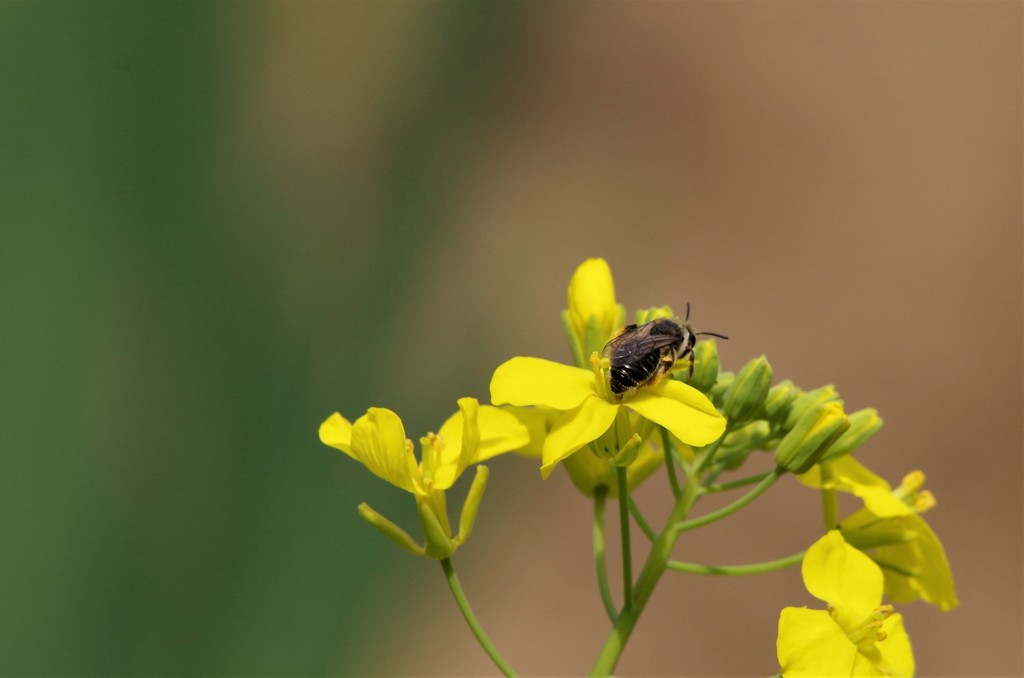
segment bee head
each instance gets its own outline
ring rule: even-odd
[[[686,334],[683,338],[683,348],[680,353],[680,357],[684,357],[688,355],[692,355],[697,336],[711,336],[723,339],[728,339],[728,336],[713,332],[695,332],[692,326],[688,324],[691,307],[689,302],[687,302],[686,309],[686,314],[682,330]]]

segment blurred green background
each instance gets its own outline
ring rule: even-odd
[[[697,326],[727,333],[726,368],[765,351],[781,375],[808,386],[834,381],[852,408],[877,405],[888,424],[867,464],[895,482],[911,468],[924,467],[940,505],[929,517],[947,546],[964,604],[958,612],[906,611],[922,674],[1021,674],[1021,9],[1019,3],[661,3],[57,2],[0,3],[0,343],[3,450],[0,474],[0,674],[475,674],[492,670],[459,619],[435,566],[403,555],[360,522],[354,508],[362,500],[411,527],[411,501],[317,441],[317,425],[335,409],[353,418],[373,404],[399,411],[411,436],[437,428],[464,394],[486,399],[490,370],[512,354],[566,359],[557,318],[573,268],[588,255],[608,257],[626,307],[693,302]],[[526,673],[584,673],[605,635],[588,559],[588,508],[561,474],[542,485],[531,463],[502,459],[463,565],[464,584],[494,640]],[[620,668],[624,673],[768,674],[774,671],[774,623],[781,604],[807,604],[800,583],[780,576],[723,588],[680,578],[638,633]],[[784,499],[702,549],[705,561],[761,560],[802,548],[818,525],[814,498]]]

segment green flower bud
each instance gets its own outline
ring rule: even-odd
[[[425,553],[427,557],[440,560],[449,557],[455,551],[456,545],[442,525],[438,517],[427,502],[417,500],[417,506],[421,525],[425,538]]]
[[[579,367],[586,368],[589,362],[589,356],[595,352],[600,353],[611,335],[606,333],[606,329],[596,317],[590,316],[582,325],[582,334],[576,334],[573,315],[567,310],[563,310],[561,315],[564,331],[572,353],[575,364]]]
[[[611,463],[615,466],[629,467],[638,457],[642,444],[642,440],[639,434],[634,433],[624,446],[611,459]]]
[[[399,546],[415,555],[426,555],[423,547],[415,543],[413,539],[403,530],[394,523],[370,507],[365,503],[361,503],[358,508],[359,513],[362,518]]]
[[[740,423],[752,419],[761,409],[771,385],[772,375],[772,369],[765,356],[763,355],[746,364],[740,371],[733,382],[724,395],[723,407],[725,415],[734,423]]]
[[[618,488],[615,468],[607,457],[599,456],[586,447],[578,451],[562,462],[576,488],[588,497],[593,497],[597,488],[603,488],[609,498],[618,498]],[[640,449],[636,460],[626,467],[628,488],[633,489],[655,472],[664,461],[664,455],[660,445],[655,444],[649,439]]]
[[[793,429],[787,433],[779,445],[775,453],[776,464],[795,474],[805,473],[814,465],[837,439],[851,426],[840,402],[833,401],[816,405],[802,416]]]
[[[472,484],[464,502],[460,516],[459,533],[454,540],[457,546],[467,542],[473,528],[479,508],[489,477],[489,470],[486,466],[478,465]]]
[[[684,374],[683,380],[693,387],[704,393],[708,393],[716,383],[719,375],[719,358],[715,341],[713,339],[699,342],[694,346],[692,359],[694,366],[692,375]]]
[[[639,327],[653,320],[661,318],[676,319],[670,306],[663,306],[661,307],[651,307],[647,309],[638,310],[635,315],[635,322]]]
[[[790,406],[803,392],[787,379],[770,388],[765,399],[763,411],[765,419],[772,421],[777,421],[783,418],[786,414]]]
[[[807,412],[816,405],[838,400],[839,396],[833,385],[827,385],[804,393],[794,400],[790,408],[783,426],[784,430],[791,430],[803,416]]]
[[[735,380],[735,375],[731,372],[720,372],[717,381],[708,394],[713,403],[717,408],[721,409],[724,401],[724,396],[728,389]]]
[[[751,452],[757,449],[764,449],[760,446],[769,437],[770,427],[768,423],[762,420],[755,420],[728,434],[716,453],[714,459],[716,464],[721,463],[726,469],[734,470],[743,464]]]
[[[849,415],[850,427],[828,450],[821,461],[832,461],[855,450],[878,431],[883,426],[883,421],[874,408],[864,408]]]

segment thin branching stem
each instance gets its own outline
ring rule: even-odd
[[[516,677],[516,673],[505,661],[489,639],[476,618],[465,596],[457,577],[450,558],[441,559],[441,564],[447,581],[457,604],[464,618],[481,646],[499,670],[507,677]]]
[[[607,576],[605,548],[605,521],[604,517],[607,494],[607,488],[602,486],[595,491],[594,500],[593,541],[595,563],[599,590],[602,601],[610,620],[614,623],[618,615],[610,589]]]

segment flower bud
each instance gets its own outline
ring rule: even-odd
[[[708,394],[713,403],[717,408],[721,409],[724,401],[724,395],[735,380],[735,374],[731,372],[720,372],[717,381]]]
[[[377,512],[364,502],[357,507],[361,517],[395,543],[404,549],[415,555],[426,555],[423,547],[415,543],[413,539],[401,528],[385,517]]]
[[[760,449],[764,442],[769,437],[770,431],[769,423],[762,420],[754,420],[729,433],[716,452],[714,458],[716,465],[722,465],[729,470],[734,470],[742,465],[750,454],[756,449]]]
[[[802,391],[793,384],[791,380],[786,379],[770,388],[765,399],[763,410],[764,416],[768,421],[777,421],[785,417],[791,404],[802,394]]]
[[[714,339],[698,342],[693,349],[693,370],[692,375],[684,375],[683,380],[691,386],[704,393],[708,393],[716,383],[719,373],[719,357]]]
[[[730,453],[738,450],[759,448],[763,441],[769,437],[770,427],[767,422],[760,420],[755,420],[730,431],[718,449],[719,453],[724,452]]]
[[[628,467],[637,459],[641,448],[642,440],[639,434],[634,433],[631,437],[611,459],[611,463],[615,466]]]
[[[850,427],[828,450],[822,458],[821,461],[832,461],[855,450],[882,427],[883,421],[878,415],[874,408],[864,408],[849,415]]]
[[[420,501],[418,497],[417,506],[421,525],[425,538],[425,553],[427,557],[439,560],[450,557],[456,547],[447,530],[442,527],[441,521],[427,501]]]
[[[459,521],[459,532],[454,540],[457,545],[463,544],[469,537],[473,528],[479,508],[489,476],[489,470],[486,466],[478,465],[472,484],[464,502]]]
[[[765,356],[763,355],[746,363],[737,375],[735,379],[724,395],[723,407],[725,415],[734,423],[741,423],[752,419],[762,407],[771,384],[772,374],[772,369]]]
[[[816,405],[838,400],[839,396],[833,385],[827,385],[804,393],[794,400],[787,415],[783,428],[786,430],[791,430],[803,416],[807,412]]]
[[[835,401],[816,405],[802,416],[794,428],[787,433],[780,443],[775,453],[776,464],[795,474],[804,473],[817,463],[830,446],[849,428],[850,424],[840,402]]]
[[[616,302],[614,284],[609,266],[605,260],[597,258],[585,261],[577,268],[570,281],[568,291],[568,307],[562,316],[563,323],[577,367],[585,367],[587,357],[594,351],[600,352],[607,341],[622,324],[625,314],[624,308]]]
[[[607,457],[601,457],[585,447],[566,459],[563,463],[577,489],[587,496],[593,496],[598,488],[602,488],[610,498],[618,498],[618,488],[615,468]],[[635,488],[654,472],[664,462],[664,454],[660,445],[650,439],[642,445],[636,458],[627,468],[627,482],[630,489]]]
[[[662,318],[675,319],[675,316],[672,311],[671,307],[666,305],[661,307],[652,307],[645,309],[638,310],[635,314],[635,322],[639,327],[654,320]]]

